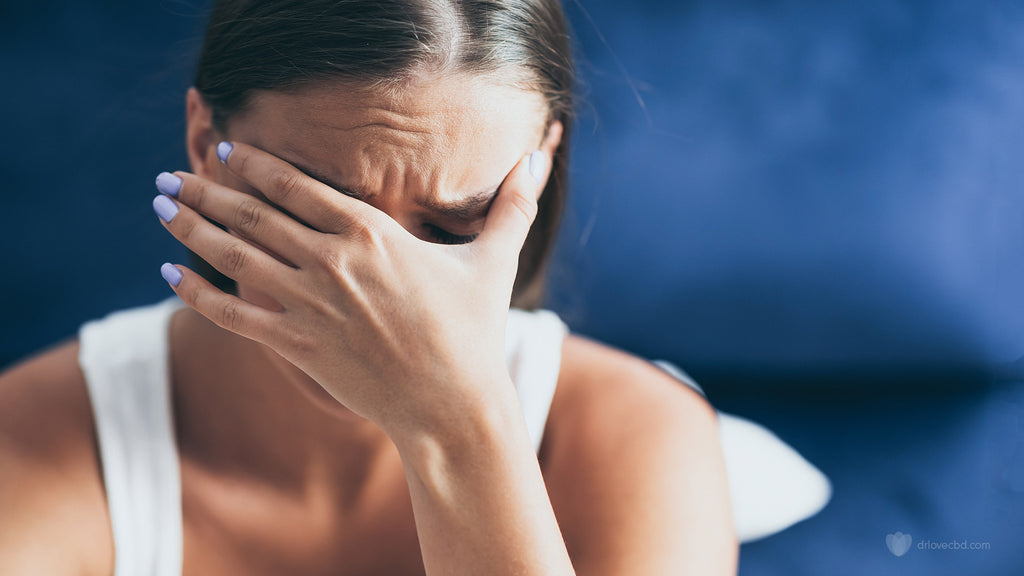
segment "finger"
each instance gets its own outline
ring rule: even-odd
[[[223,274],[237,281],[257,285],[275,297],[288,296],[285,289],[294,279],[295,269],[282,263],[243,239],[235,237],[211,223],[186,205],[180,203],[161,193],[154,198],[153,207],[165,227],[181,242]]]
[[[516,257],[522,248],[530,228],[537,215],[537,201],[540,190],[540,180],[546,168],[547,160],[543,152],[537,151],[523,157],[504,180],[487,216],[483,229],[476,241],[482,244],[485,250],[509,251],[514,249]]]
[[[222,224],[231,230],[295,264],[304,264],[311,260],[309,248],[316,239],[317,233],[309,229],[266,202],[247,194],[185,172],[164,173],[157,176],[157,188],[163,193]]]
[[[310,177],[287,162],[259,149],[240,142],[221,142],[217,147],[218,156],[232,172],[260,191],[272,202],[288,211],[317,230],[327,233],[340,233],[358,221],[368,222],[370,217],[367,213],[369,205],[348,196]]]
[[[273,329],[278,323],[281,315],[250,303],[236,296],[224,293],[201,276],[186,267],[166,263],[161,266],[161,274],[184,303],[220,327],[250,339],[269,344]]]

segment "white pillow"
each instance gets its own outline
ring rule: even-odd
[[[724,455],[731,497],[734,526],[741,543],[760,539],[780,531],[819,512],[830,501],[832,489],[828,478],[791,447],[761,425],[746,419],[719,411],[718,416],[720,439]]]
[[[757,540],[778,532],[819,512],[831,499],[832,489],[827,477],[792,448],[763,426],[741,417],[717,411],[720,439],[723,451],[731,497],[734,528],[741,543]],[[688,374],[666,360],[653,360],[652,362],[703,395],[703,391]]]

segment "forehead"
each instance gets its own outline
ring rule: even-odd
[[[401,188],[441,200],[452,199],[499,183],[520,157],[539,147],[546,125],[547,107],[540,93],[483,79],[458,76],[412,82],[398,90],[388,91],[356,88],[341,82],[316,85],[291,92],[266,92],[256,95],[245,112],[232,120],[228,127],[233,137],[244,139],[291,162],[308,167],[336,182],[375,193]]]

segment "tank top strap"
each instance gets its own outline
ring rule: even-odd
[[[115,312],[101,319],[85,323],[79,330],[79,361],[84,373],[94,414],[103,474],[111,520],[115,550],[115,576],[147,575],[152,576],[180,576],[182,569],[182,520],[180,475],[173,423],[168,355],[168,324],[172,313],[183,304],[176,295],[157,304]]]
[[[555,312],[544,309],[529,311],[511,307],[506,328],[506,359],[511,377],[515,385],[529,434],[535,451],[539,452],[544,430],[560,372],[563,339],[569,331],[567,326]]]

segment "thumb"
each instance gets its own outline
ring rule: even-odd
[[[540,184],[547,167],[548,160],[543,152],[539,150],[522,158],[504,180],[490,209],[483,230],[475,243],[484,244],[486,250],[494,252],[513,252],[516,261],[537,214],[537,201],[541,192]]]

